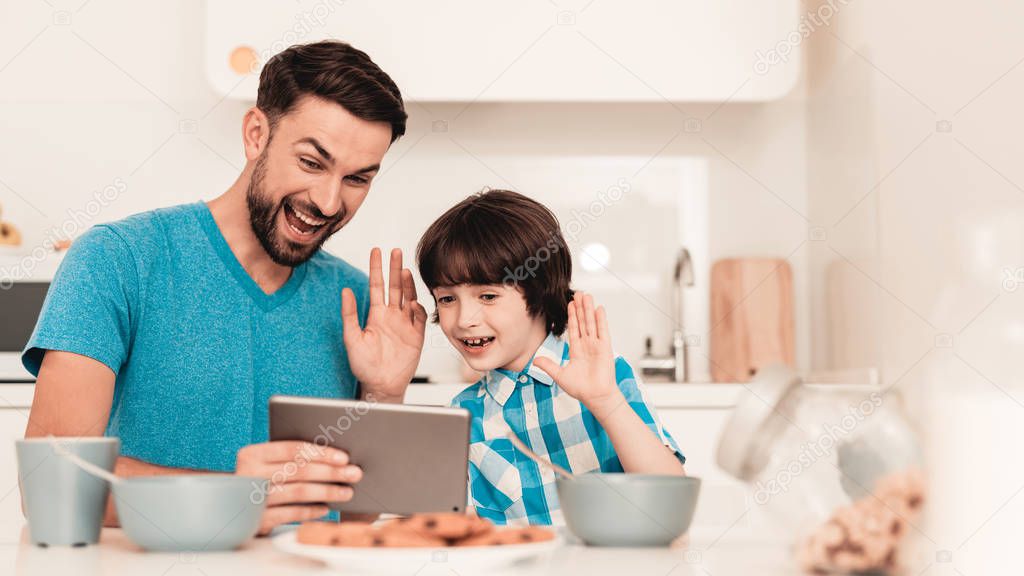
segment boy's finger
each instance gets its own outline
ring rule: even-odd
[[[576,305],[575,301],[571,301],[568,306],[568,317],[566,330],[568,335],[570,350],[570,356],[578,352],[577,345],[579,338],[579,326],[578,317],[576,311]]]
[[[573,303],[572,301],[577,322],[577,337],[581,339],[585,334],[585,328],[583,315],[584,313],[583,304],[584,292],[578,291],[574,294]]]
[[[370,261],[369,288],[371,306],[379,306],[384,304],[384,283],[382,265],[382,258],[380,249],[375,247],[371,250]]]
[[[560,378],[561,368],[550,359],[549,358],[539,357],[534,360],[534,365],[545,372],[557,381]]]
[[[605,340],[608,336],[608,330],[605,310],[603,306],[598,306],[596,310],[596,320],[597,338],[600,340]]]
[[[585,329],[588,336],[592,337],[596,337],[597,333],[593,299],[591,295],[587,294],[584,297],[584,317]]]

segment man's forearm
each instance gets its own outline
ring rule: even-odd
[[[123,478],[141,476],[151,476],[197,474],[212,473],[208,471],[167,467],[148,463],[137,459],[122,456],[117,459],[114,471],[116,475]],[[104,521],[104,526],[113,527],[119,526],[113,495],[108,498]]]

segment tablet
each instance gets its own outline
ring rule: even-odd
[[[348,502],[327,503],[331,509],[352,513],[383,513],[404,515],[429,512],[465,512],[467,502],[470,413],[463,409],[374,403],[363,401],[275,395],[269,401],[270,440],[302,440],[321,446],[332,446],[349,452],[352,463],[362,467],[364,478],[354,486],[354,498]]]

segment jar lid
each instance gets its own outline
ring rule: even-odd
[[[716,458],[719,467],[740,480],[751,481],[767,465],[767,460],[763,455],[759,457],[758,446],[763,446],[768,439],[764,437],[768,423],[779,411],[779,407],[790,391],[801,384],[801,380],[792,369],[785,365],[778,364],[760,369],[751,381],[739,395],[736,406],[723,430],[719,440]]]

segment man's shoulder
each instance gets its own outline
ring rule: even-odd
[[[121,219],[96,225],[88,232],[95,236],[109,236],[108,232],[119,238],[134,251],[162,245],[166,238],[183,234],[193,241],[198,227],[197,213],[202,206],[198,203],[193,203],[159,208],[131,215]]]
[[[190,220],[194,223],[197,204],[190,204],[156,209],[131,215],[121,219],[94,225],[76,239],[71,250],[81,256],[95,255],[108,258],[112,252],[129,253],[137,255],[151,247],[157,247],[163,244],[162,239],[173,230],[182,230]]]
[[[351,287],[357,293],[368,289],[368,277],[366,273],[352,265],[345,260],[321,249],[308,261],[309,271],[318,278],[336,285]]]

